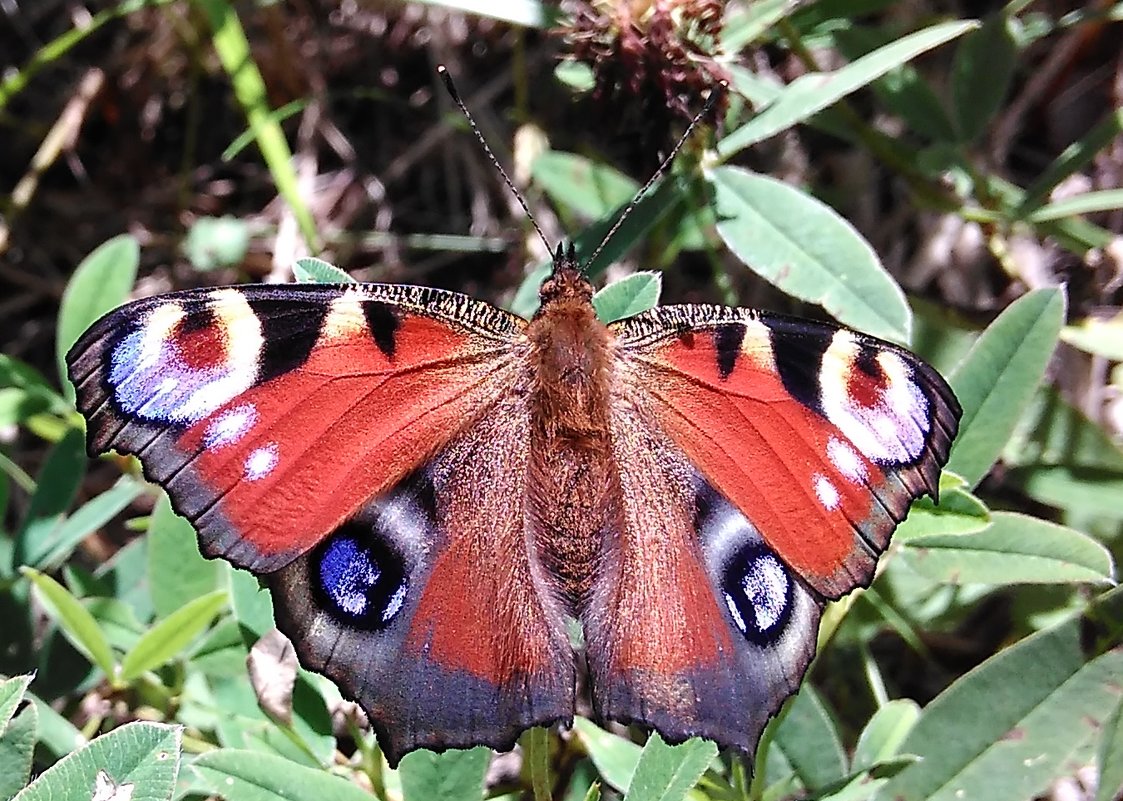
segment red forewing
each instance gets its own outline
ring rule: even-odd
[[[614,326],[620,340],[620,379],[650,399],[653,418],[713,486],[752,522],[767,544],[823,597],[834,598],[871,579],[877,557],[913,499],[924,493],[936,494],[939,473],[957,429],[959,407],[942,377],[914,356],[896,346],[830,325],[721,307],[660,307]]]
[[[363,285],[355,287],[254,287],[178,293],[135,302],[108,315],[84,335],[68,357],[79,406],[89,419],[91,452],[112,448],[139,456],[148,476],[166,487],[177,509],[197,526],[204,552],[262,572],[278,568],[312,546],[372,497],[394,485],[480,415],[509,385],[516,366],[511,343],[522,327],[516,318],[462,296],[414,287]]]

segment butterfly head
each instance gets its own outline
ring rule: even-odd
[[[576,300],[591,303],[593,289],[577,260],[575,250],[571,243],[566,249],[559,243],[554,254],[552,272],[539,290],[540,303],[542,308],[567,300]]]

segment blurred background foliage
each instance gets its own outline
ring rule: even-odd
[[[1123,137],[1123,3],[643,0],[562,4],[176,0],[0,0],[0,675],[0,794],[0,799],[289,798],[782,799],[1113,799],[1123,787],[1123,598],[1111,589],[1123,538],[1123,315]],[[529,731],[513,754],[417,752],[389,771],[360,713],[325,680],[294,668],[254,577],[199,557],[192,530],[124,458],[88,459],[60,357],[90,321],[127,298],[187,287],[253,281],[339,280],[332,263],[359,280],[431,283],[530,313],[548,253],[440,84],[435,67],[443,63],[552,244],[572,236],[586,257],[722,80],[730,88],[590,270],[612,284],[597,300],[606,320],[664,302],[724,302],[834,319],[910,346],[948,375],[966,411],[938,507],[920,501],[897,535],[874,586],[829,608],[808,682],[767,731],[753,766],[697,740],[674,748],[628,729],[601,730],[582,718],[564,734]]]

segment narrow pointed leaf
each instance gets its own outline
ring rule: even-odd
[[[115,660],[107,639],[93,616],[68,590],[52,578],[31,568],[25,567],[20,570],[34,585],[42,601],[67,639],[109,677],[111,681],[115,680]]]
[[[820,696],[809,684],[804,684],[793,701],[775,735],[772,746],[781,750],[804,786],[810,790],[826,788],[847,775],[847,762],[836,727]]]
[[[71,428],[53,447],[37,478],[37,482],[21,528],[17,534],[13,552],[14,568],[23,565],[38,566],[56,547],[64,515],[76,496],[78,488],[84,476],[87,462],[83,432]]]
[[[868,84],[920,54],[976,28],[978,24],[972,21],[955,21],[936,25],[901,38],[858,59],[841,69],[828,73],[812,73],[799,77],[783,90],[776,100],[748,123],[729,134],[717,147],[722,157],[729,157],[745,147],[768,138],[797,123],[805,120],[842,98]]]
[[[149,670],[159,667],[177,656],[200,634],[208,627],[215,616],[226,606],[228,598],[226,591],[215,591],[190,602],[149,629],[123,659],[121,669],[121,678],[125,683],[130,682]]]
[[[1017,424],[1019,416],[1033,398],[1057,341],[1065,313],[1065,296],[1061,289],[1045,289],[1030,292],[1010,305],[982,334],[964,360],[950,377],[950,382],[963,409],[959,434],[952,449],[947,469],[960,475],[973,487],[979,483],[994,463]]]

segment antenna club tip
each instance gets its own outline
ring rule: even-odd
[[[450,95],[457,104],[461,103],[460,97],[452,78],[447,68],[442,64],[438,64],[437,69],[438,73],[445,85],[446,89]]]

